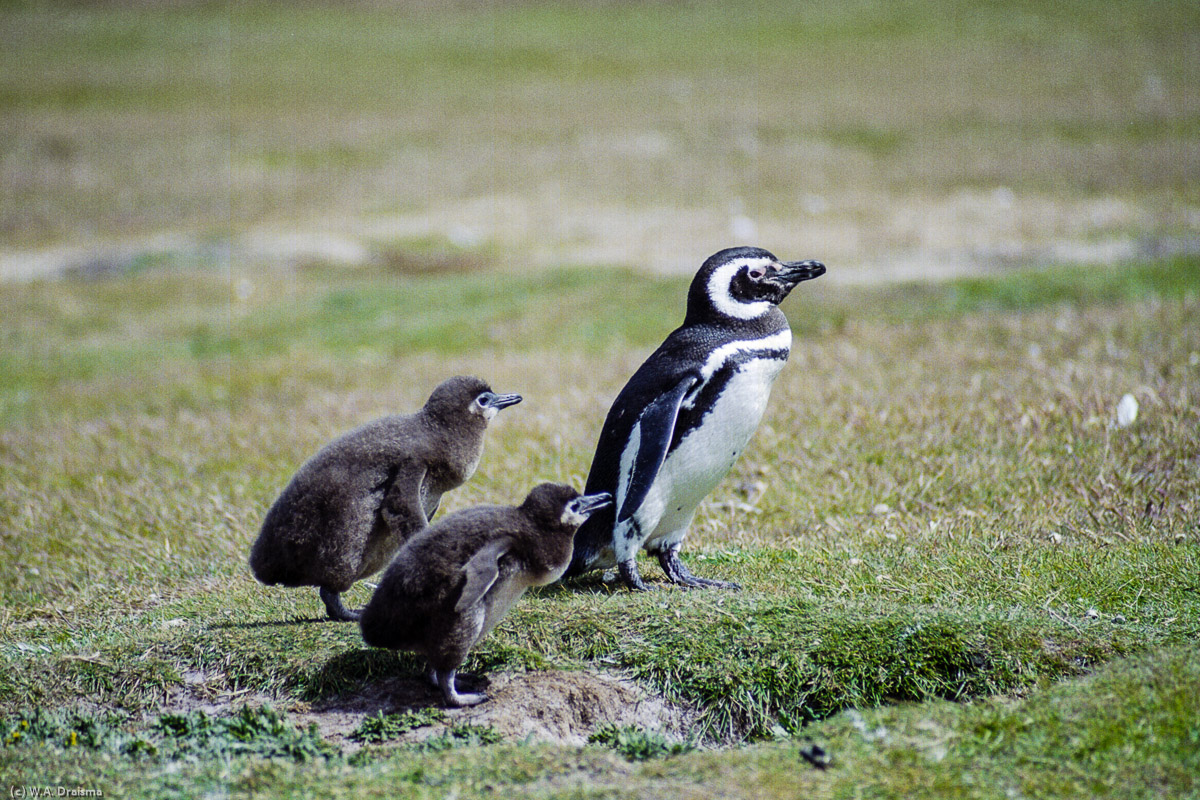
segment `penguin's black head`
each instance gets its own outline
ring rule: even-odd
[[[565,484],[543,483],[535,487],[529,494],[521,506],[522,510],[541,527],[551,529],[565,529],[573,533],[593,512],[612,504],[612,495],[606,492],[589,495],[582,495],[571,486]]]
[[[470,376],[455,376],[436,386],[425,407],[430,414],[441,420],[449,422],[467,419],[479,419],[485,423],[493,418],[502,408],[521,402],[522,396],[515,394],[495,394],[484,380]]]
[[[695,322],[714,319],[729,320],[753,320],[766,314],[778,305],[798,283],[818,277],[826,271],[824,265],[816,261],[782,262],[766,249],[752,247],[738,247],[720,251],[707,259],[695,276],[689,290],[687,315],[688,321]]]

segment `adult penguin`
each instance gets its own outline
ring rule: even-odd
[[[740,247],[719,251],[704,262],[689,287],[685,319],[633,375],[614,401],[603,426],[586,484],[585,493],[610,492],[615,504],[592,515],[577,531],[572,562],[565,576],[616,566],[629,589],[646,590],[634,560],[639,547],[656,556],[670,581],[686,587],[738,588],[736,584],[696,577],[682,563],[678,554],[699,503],[729,471],[755,431],[766,408],[772,384],[789,356],[792,335],[786,317],[777,307],[798,283],[824,275],[825,266],[817,261],[783,262],[762,248]]]

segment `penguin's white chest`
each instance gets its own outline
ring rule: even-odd
[[[759,358],[744,363],[731,375],[698,427],[689,432],[663,464],[639,512],[635,515],[643,532],[648,534],[646,544],[661,539],[677,540],[683,536],[697,506],[727,474],[743,451],[756,430],[766,409],[772,384],[786,362],[779,358]]]

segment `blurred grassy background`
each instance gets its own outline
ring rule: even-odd
[[[1200,91],[1200,7],[1191,1],[955,3],[927,0],[891,3],[519,2],[504,3],[95,3],[5,2],[0,9],[0,239],[12,259],[45,245],[102,245],[168,231],[185,238],[157,245],[177,257],[213,258],[211,245],[233,239],[248,259],[403,260],[413,240],[474,252],[504,265],[618,264],[690,271],[706,254],[746,238],[793,257],[820,257],[835,266],[831,280],[884,274],[934,275],[1016,262],[1129,258],[1194,247],[1200,220]]]
[[[258,692],[292,708],[418,670],[415,660],[364,649],[354,627],[303,623],[319,611],[315,593],[258,586],[244,561],[264,511],[299,463],[330,437],[377,415],[414,408],[446,374],[476,373],[528,400],[497,422],[475,478],[447,498],[445,510],[518,498],[537,480],[582,481],[607,404],[637,364],[681,318],[688,274],[709,253],[742,239],[831,266],[784,305],[798,340],[752,448],[700,509],[685,555],[700,573],[739,580],[745,593],[616,593],[595,577],[527,596],[472,657],[469,670],[581,669],[619,672],[672,699],[700,705],[700,729],[715,737],[814,735],[836,755],[828,772],[797,770],[803,739],[693,755],[633,771],[582,748],[509,745],[431,756],[388,750],[318,768],[244,757],[186,763],[37,742],[0,749],[0,767],[21,778],[183,796],[256,790],[305,797],[369,788],[429,797],[503,790],[517,796],[744,796],[759,789],[785,796],[1054,796],[1184,796],[1195,791],[1200,469],[1199,91],[1200,6],[1192,2],[621,3],[0,2],[0,279],[64,272],[61,280],[0,281],[0,709],[8,722],[36,707],[101,709],[132,730],[168,696],[235,704]],[[1135,424],[1119,427],[1114,406],[1128,392],[1141,404]],[[933,285],[879,280],[986,272]]]

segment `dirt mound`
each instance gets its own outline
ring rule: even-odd
[[[608,675],[568,671],[543,671],[524,673],[494,673],[484,678],[467,675],[459,678],[459,691],[484,691],[490,699],[480,705],[459,709],[446,709],[446,721],[414,730],[400,738],[415,741],[438,735],[451,726],[471,725],[491,728],[509,741],[532,740],[582,746],[590,734],[606,724],[633,725],[678,739],[685,737],[694,713],[651,694],[630,681]],[[352,746],[347,737],[357,729],[364,717],[381,712],[386,714],[441,706],[441,695],[418,676],[387,678],[361,691],[291,714],[298,724],[316,723],[324,738]]]
[[[607,674],[573,671],[541,671],[522,673],[492,673],[486,676],[459,675],[459,691],[487,693],[489,699],[480,705],[459,709],[445,709],[445,720],[406,732],[393,741],[420,741],[443,733],[453,726],[490,727],[508,741],[530,740],[570,745],[584,745],[591,734],[605,725],[634,726],[675,739],[686,738],[696,711],[673,704],[626,679]],[[442,695],[417,674],[391,677],[376,681],[358,691],[315,704],[273,701],[276,706],[286,709],[290,720],[303,728],[316,723],[322,737],[352,752],[361,745],[350,737],[368,716],[442,707]],[[221,717],[245,705],[255,706],[273,702],[268,695],[250,692],[218,695],[205,691],[205,676],[190,672],[184,683],[157,712],[183,712],[198,710]]]

